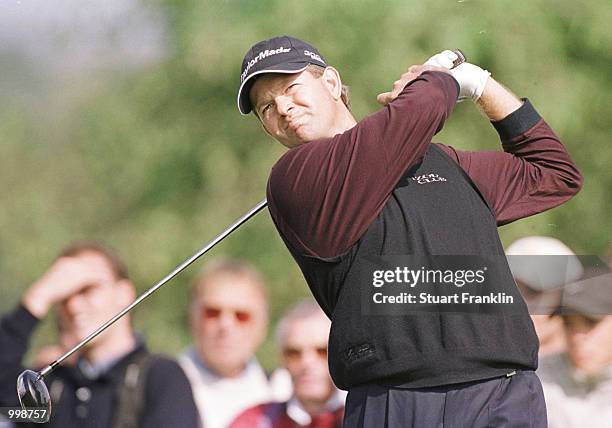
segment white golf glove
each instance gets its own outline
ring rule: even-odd
[[[441,67],[449,69],[452,76],[456,79],[459,84],[460,90],[458,101],[462,101],[467,98],[477,101],[482,94],[489,76],[490,72],[470,63],[465,62],[454,68],[453,63],[459,56],[450,50],[446,50],[433,56],[426,61],[425,64]]]

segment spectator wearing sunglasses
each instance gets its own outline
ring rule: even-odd
[[[253,266],[245,262],[236,260],[215,260],[206,265],[201,273],[193,282],[189,318],[194,345],[179,356],[179,362],[190,381],[203,426],[207,428],[227,427],[232,420],[246,408],[272,399],[272,388],[267,376],[254,355],[266,337],[268,322],[268,294],[261,276]]]
[[[344,410],[345,393],[335,387],[329,373],[327,361],[327,346],[331,322],[313,300],[306,300],[293,307],[281,320],[277,327],[277,338],[283,364],[290,374],[293,385],[294,393],[290,400],[283,402],[273,402],[255,406],[245,411],[232,423],[231,428],[267,427],[272,428],[296,428],[300,427],[317,428],[332,428],[341,427]]]

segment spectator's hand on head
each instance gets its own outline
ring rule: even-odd
[[[63,301],[72,295],[79,292],[92,284],[108,281],[108,275],[107,270],[103,269],[100,265],[82,258],[68,257],[61,257],[53,263],[47,272],[33,284],[26,292],[22,300],[23,306],[35,316],[40,319],[46,316],[52,306]]]
[[[409,67],[407,72],[402,74],[399,79],[394,82],[391,91],[382,93],[377,96],[377,101],[384,106],[385,106],[395,99],[402,91],[406,85],[415,79],[421,74],[426,71],[439,71],[449,73],[447,68],[433,64],[428,64],[427,63],[420,65],[413,65]]]

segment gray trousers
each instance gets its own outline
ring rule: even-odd
[[[344,428],[394,428],[398,427],[433,428],[526,427],[547,428],[546,408],[541,384],[539,379],[533,371],[517,371],[515,375],[454,385],[415,389],[406,389],[376,385],[366,385],[351,389],[347,397],[344,424]]]

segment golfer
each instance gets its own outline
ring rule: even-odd
[[[347,93],[337,72],[312,45],[285,35],[252,45],[243,59],[238,104],[241,114],[254,113],[267,133],[290,150],[271,169],[267,194],[270,213],[282,239],[300,267],[317,301],[332,321],[329,343],[329,369],[336,386],[349,391],[344,422],[346,427],[517,426],[546,427],[546,411],[540,381],[536,376],[538,341],[523,301],[513,311],[468,312],[424,311],[391,316],[371,315],[362,310],[363,287],[372,286],[371,268],[366,261],[393,255],[416,255],[433,263],[436,255],[504,255],[496,226],[547,210],[566,201],[581,189],[582,178],[561,142],[527,99],[519,99],[478,66],[466,63],[450,70],[458,56],[448,50],[433,57],[426,64],[413,66],[394,83],[391,91],[377,96],[384,108],[357,122],[349,109]],[[503,151],[468,152],[432,142],[460,98],[475,101],[500,135]],[[489,281],[510,295],[518,295],[507,262],[493,270]]]

